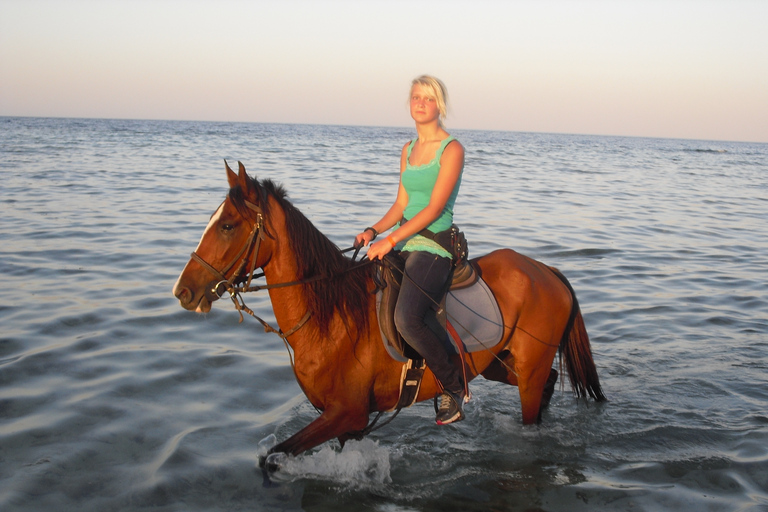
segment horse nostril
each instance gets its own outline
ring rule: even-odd
[[[178,298],[181,304],[185,305],[190,303],[192,299],[193,295],[189,289],[185,287],[181,287],[180,289],[176,290],[175,296]]]

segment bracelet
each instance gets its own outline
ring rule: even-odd
[[[366,227],[363,232],[367,231],[369,230],[373,232],[373,236],[371,240],[375,240],[377,237],[379,233],[372,227]]]
[[[386,239],[391,245],[393,249],[396,245],[397,244],[391,235],[390,235],[386,237]]]

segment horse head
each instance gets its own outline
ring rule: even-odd
[[[264,212],[267,202],[260,187],[247,174],[244,166],[239,161],[239,173],[235,174],[225,161],[225,166],[230,189],[229,194],[211,217],[199,243],[174,286],[173,293],[179,300],[183,308],[200,312],[210,312],[212,303],[226,291],[231,291],[239,284],[250,280],[254,270],[268,261],[270,249],[267,244],[261,244],[265,240],[264,221]]]

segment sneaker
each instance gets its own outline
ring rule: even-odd
[[[462,408],[464,400],[463,392],[457,393],[445,391],[440,396],[440,403],[437,411],[436,422],[439,425],[446,425],[454,422],[463,420],[465,416]]]

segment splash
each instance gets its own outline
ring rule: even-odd
[[[272,454],[266,460],[276,464],[280,469],[271,476],[277,480],[292,481],[300,479],[314,479],[327,480],[353,488],[369,488],[391,483],[390,468],[390,454],[387,449],[379,446],[378,442],[368,439],[357,441],[348,441],[340,452],[333,447],[326,445],[316,452],[292,457],[281,454]],[[275,435],[270,435],[259,443],[259,456],[264,456],[275,443]]]

